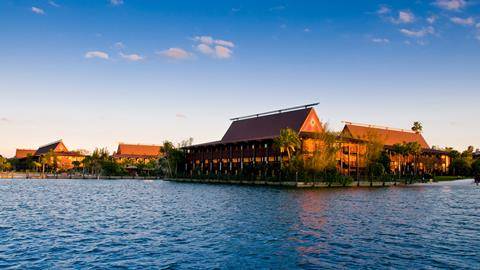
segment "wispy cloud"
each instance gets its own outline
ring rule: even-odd
[[[186,115],[181,113],[178,113],[175,115],[177,119],[178,118],[186,119],[188,117]]]
[[[156,53],[160,55],[171,59],[179,60],[183,60],[191,58],[193,55],[183,49],[179,48],[169,48],[169,49],[162,51]]]
[[[3,118],[0,118],[0,122],[8,123],[11,121],[7,118],[5,117],[1,117]]]
[[[40,8],[36,7],[31,7],[31,11],[36,14],[43,15],[45,14],[44,10]]]
[[[235,46],[233,42],[219,39],[214,39],[213,37],[209,36],[197,36],[193,38],[195,39],[194,40],[207,45],[211,45],[214,44],[223,46],[232,47],[232,48]]]
[[[433,24],[437,21],[438,17],[436,15],[432,15],[428,17],[426,18],[428,19],[426,19],[429,24]]]
[[[389,8],[387,5],[381,5],[377,11],[376,13],[379,15],[383,15],[388,14],[391,12],[390,6]]]
[[[467,6],[467,2],[464,0],[437,0],[433,3],[440,8],[447,10],[452,10],[457,11],[466,7]]]
[[[116,6],[122,5],[124,2],[123,0],[110,0],[110,4]]]
[[[396,18],[392,18],[392,22],[398,24],[406,24],[411,23],[415,21],[415,15],[410,11],[406,10],[404,11],[399,11],[398,13],[398,17]]]
[[[135,62],[140,61],[144,59],[144,57],[138,54],[125,54],[121,52],[119,54],[122,58],[127,60],[130,61]]]
[[[229,48],[222,46],[217,45],[216,47],[215,45],[215,56],[218,58],[223,59],[227,59],[231,57],[233,52]]]
[[[98,58],[101,59],[107,60],[109,59],[109,55],[107,53],[100,51],[88,51],[85,55],[84,57],[88,59]]]
[[[47,2],[49,3],[49,4],[54,7],[59,7],[61,6],[52,0],[51,0]]]
[[[471,26],[475,24],[475,22],[473,18],[472,17],[464,18],[457,17],[453,17],[449,19],[456,24],[466,26]]]
[[[386,38],[373,38],[370,40],[374,43],[382,44],[386,44],[390,43],[390,40]]]
[[[434,28],[430,26],[428,27],[426,27],[419,30],[413,30],[405,29],[401,29],[400,32],[407,36],[412,37],[417,37],[415,38],[423,37],[429,35],[433,35],[435,32]]]
[[[311,31],[311,29],[309,28],[304,28],[303,32],[310,33]]]
[[[215,58],[222,59],[226,59],[231,58],[233,53],[232,48],[236,47],[235,46],[234,42],[219,39],[215,39],[210,36],[197,36],[193,39],[198,42],[196,49],[201,53]]]

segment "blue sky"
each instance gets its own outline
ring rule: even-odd
[[[191,136],[197,143],[219,139],[227,128],[231,117],[319,101],[320,105],[316,108],[320,118],[336,130],[342,129],[342,120],[404,128],[409,128],[414,120],[424,123],[426,140],[432,145],[452,146],[463,150],[469,144],[480,148],[480,128],[478,124],[480,92],[480,2],[458,0],[396,1],[179,1],[93,0],[89,1],[3,0],[0,4],[0,154],[12,156],[15,148],[31,148],[62,138],[70,149],[91,149],[105,146],[114,151],[118,142],[159,144],[166,139],[176,142]]]

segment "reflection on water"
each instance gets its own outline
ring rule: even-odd
[[[205,268],[360,268],[476,268],[480,263],[478,252],[480,241],[480,188],[471,184],[471,180],[403,188],[343,189],[300,190],[260,187],[174,183],[159,181],[150,182],[134,181],[27,180],[20,181],[0,180],[0,268],[154,268],[192,269]]]

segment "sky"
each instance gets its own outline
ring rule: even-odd
[[[452,0],[404,1],[324,1],[290,0],[203,1],[93,0],[86,1],[46,0],[1,0],[0,5],[0,155],[12,157],[16,148],[34,148],[62,138],[70,150],[104,147],[114,151],[119,142],[130,143],[161,144],[165,140],[176,142],[192,137],[197,144],[220,139],[230,124],[229,118],[315,102],[320,102],[316,109],[320,119],[334,129],[341,130],[343,121],[348,121],[409,129],[414,121],[423,122],[425,138],[431,145],[464,149],[469,145],[480,147],[480,128],[478,124],[480,93],[480,1]]]

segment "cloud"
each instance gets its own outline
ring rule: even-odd
[[[233,52],[229,48],[222,46],[217,45],[216,47],[215,45],[215,56],[218,58],[223,59],[227,59],[231,57]]]
[[[311,32],[311,29],[310,28],[306,28],[302,31],[307,33]]]
[[[109,55],[107,53],[100,51],[90,51],[85,54],[85,58],[89,59],[98,58],[102,59],[107,60],[109,59]]]
[[[454,23],[459,25],[468,26],[474,25],[475,23],[474,19],[471,17],[465,18],[453,17],[449,19]]]
[[[215,39],[210,36],[197,36],[193,39],[199,43],[196,45],[196,49],[202,54],[210,56],[214,58],[222,59],[226,59],[231,58],[233,53],[232,48],[236,47],[235,46],[234,42],[219,39]]]
[[[231,47],[231,48],[235,47],[234,43],[230,41],[223,40],[217,39],[212,38],[214,37],[208,36],[197,36],[193,38],[195,39],[194,40],[207,45],[212,45],[214,44],[222,46]]]
[[[390,40],[386,38],[373,38],[371,41],[375,43],[383,44],[387,44],[390,43]]]
[[[436,0],[436,1],[434,4],[440,8],[447,10],[452,10],[456,11],[466,7],[467,4],[465,0]]]
[[[388,6],[384,5],[381,5],[377,11],[376,13],[379,15],[383,15],[388,14],[392,11],[391,10]]]
[[[400,32],[407,36],[412,37],[417,37],[415,38],[423,37],[430,34],[434,34],[435,32],[434,28],[430,26],[429,27],[423,28],[419,30],[415,30],[401,29]]]
[[[110,0],[110,4],[116,6],[122,5],[124,3],[123,0]]]
[[[476,26],[477,29],[480,29],[480,23],[477,23]]]
[[[429,24],[434,24],[438,18],[436,15],[432,15],[430,16],[426,19]]]
[[[156,53],[158,54],[172,59],[181,60],[188,59],[192,57],[192,54],[180,48],[169,48],[169,49],[159,52]]]
[[[186,115],[181,113],[177,113],[175,116],[177,117],[175,118],[181,118],[185,119],[188,117]]]
[[[49,4],[54,7],[60,7],[60,5],[59,5],[55,2],[52,0],[51,0],[47,2],[49,3]]]
[[[125,54],[121,52],[119,54],[122,58],[127,60],[130,61],[134,62],[143,60],[144,58],[145,57],[138,55],[140,54]]]
[[[3,118],[0,118],[0,122],[3,122],[8,123],[11,121],[7,118],[5,117],[1,117]]]
[[[392,18],[391,21],[396,24],[405,24],[414,22],[415,18],[414,14],[411,12],[407,10],[405,11],[399,11],[398,16],[398,18]]]
[[[36,7],[31,7],[31,11],[36,14],[43,15],[45,14],[44,10],[40,8]]]
[[[204,54],[209,55],[213,54],[214,52],[214,51],[209,45],[202,43],[197,45],[197,50]]]

